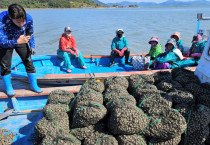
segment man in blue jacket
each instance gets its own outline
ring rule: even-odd
[[[123,29],[118,29],[116,32],[116,36],[117,37],[113,38],[111,46],[111,63],[110,67],[112,67],[114,65],[115,61],[115,57],[118,56],[123,57],[125,54],[125,62],[127,65],[130,53],[130,50],[128,48],[128,42],[125,36],[123,35],[124,33]]]
[[[15,50],[21,58],[28,74],[28,78],[31,85],[31,89],[36,92],[38,93],[42,92],[42,89],[37,86],[36,72],[35,68],[31,59],[31,54],[35,54],[35,43],[33,34],[33,20],[31,16],[25,12],[24,8],[21,6],[17,4],[13,4],[8,7],[8,11],[3,11],[0,15],[0,60],[1,72],[1,76],[6,87],[6,92],[8,96],[14,96],[15,92],[11,84],[11,61],[14,48]]]

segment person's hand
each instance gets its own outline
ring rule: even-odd
[[[70,52],[73,56],[74,55],[74,51],[73,51],[70,49],[66,49],[66,52]]]
[[[120,55],[121,52],[117,49],[114,49],[114,51],[118,53]]]
[[[120,57],[121,55],[121,58],[124,54],[124,51],[128,50],[127,49],[127,47],[124,47],[121,51]]]
[[[122,57],[123,57],[124,53],[125,52],[120,51],[119,56]]]
[[[33,55],[35,55],[36,51],[33,47],[31,53]]]
[[[17,40],[17,44],[23,44],[28,43],[29,39],[30,41],[30,36],[28,36],[20,35],[20,36]]]
[[[78,58],[79,55],[79,51],[76,49],[75,53]]]

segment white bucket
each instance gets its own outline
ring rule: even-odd
[[[197,67],[195,71],[195,76],[196,74],[199,78],[201,82],[201,83],[205,83],[206,82],[210,83],[210,57],[209,53],[210,49],[210,37],[209,37],[205,47],[202,55],[198,66]]]

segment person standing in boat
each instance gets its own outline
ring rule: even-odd
[[[177,48],[176,44],[176,40],[173,38],[172,38],[168,40],[165,46],[167,51],[158,55],[153,62],[155,70],[156,69],[172,69],[179,66],[179,61],[183,60],[183,56],[181,51]]]
[[[71,64],[71,58],[76,58],[79,64],[82,69],[87,69],[86,65],[85,67],[85,62],[83,57],[81,53],[77,48],[76,45],[76,41],[74,37],[72,36],[71,32],[72,32],[70,27],[65,27],[64,30],[64,32],[61,37],[59,43],[59,49],[57,51],[57,55],[64,60],[67,70],[67,73],[71,73],[71,71],[73,67]]]
[[[202,36],[199,34],[197,34],[193,36],[192,45],[189,51],[188,50],[187,56],[192,57],[193,57],[197,60],[199,60],[202,54],[206,44],[206,41],[202,40]]]
[[[174,32],[176,33],[172,34],[170,38],[174,38],[176,41],[177,48],[180,49],[181,52],[184,53],[183,41],[181,39],[180,33],[178,32]]]
[[[110,60],[111,62],[110,67],[114,66],[116,56],[120,56],[121,57],[125,56],[125,64],[128,64],[129,54],[130,56],[130,51],[128,47],[128,42],[125,36],[124,37],[124,33],[123,29],[118,29],[116,32],[116,36],[117,37],[113,38],[111,46],[111,60]]]
[[[31,55],[35,54],[35,44],[33,32],[33,20],[31,16],[25,12],[24,8],[21,6],[17,4],[12,4],[8,7],[8,11],[4,11],[0,13],[0,60],[1,72],[1,76],[6,87],[6,92],[8,96],[14,96],[15,92],[12,86],[11,81],[11,62],[13,51],[14,49],[21,58],[25,67],[31,87],[32,90],[38,93],[42,93],[42,89],[37,86],[36,70],[31,59]]]
[[[151,45],[150,52],[149,50],[148,56],[151,56],[151,60],[154,60],[156,56],[158,56],[161,52],[162,54],[162,47],[160,43],[159,45],[159,38],[157,36],[153,36],[148,43]]]

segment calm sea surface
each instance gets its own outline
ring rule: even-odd
[[[148,52],[150,47],[148,43],[151,36],[156,35],[160,38],[160,43],[164,46],[171,34],[177,31],[181,32],[181,37],[184,43],[184,46],[190,46],[192,37],[195,32],[197,24],[197,13],[203,13],[204,16],[210,16],[210,7],[169,7],[165,8],[129,8],[107,9],[54,9],[26,10],[34,18],[34,26],[37,55],[55,54],[58,47],[59,39],[65,26],[71,26],[72,30],[77,42],[77,48],[81,51],[83,55],[110,54],[110,48],[111,42],[115,34],[116,29],[120,28],[124,29],[127,38],[129,43],[129,48],[131,49],[131,53],[137,53]],[[210,29],[210,21],[202,21],[201,28]]]
[[[192,37],[195,33],[197,22],[197,13],[203,13],[204,16],[210,17],[210,7],[169,7],[167,8],[142,8],[96,9],[51,9],[29,10],[26,11],[33,17],[34,21],[35,39],[36,43],[37,55],[42,55],[55,54],[58,47],[59,39],[65,26],[71,26],[77,42],[77,46],[84,56],[85,55],[110,54],[110,48],[111,42],[115,34],[116,29],[120,28],[124,29],[127,38],[129,42],[129,48],[131,49],[131,53],[139,53],[148,52],[150,47],[148,43],[151,36],[156,35],[160,38],[160,43],[164,46],[167,40],[173,32],[179,31],[185,46],[190,46]],[[18,83],[12,81],[14,89],[22,89],[24,88],[29,89],[28,84]],[[202,21],[201,28],[210,29],[210,21]],[[4,85],[0,79],[0,91],[4,90]],[[14,57],[18,54],[14,53]]]

